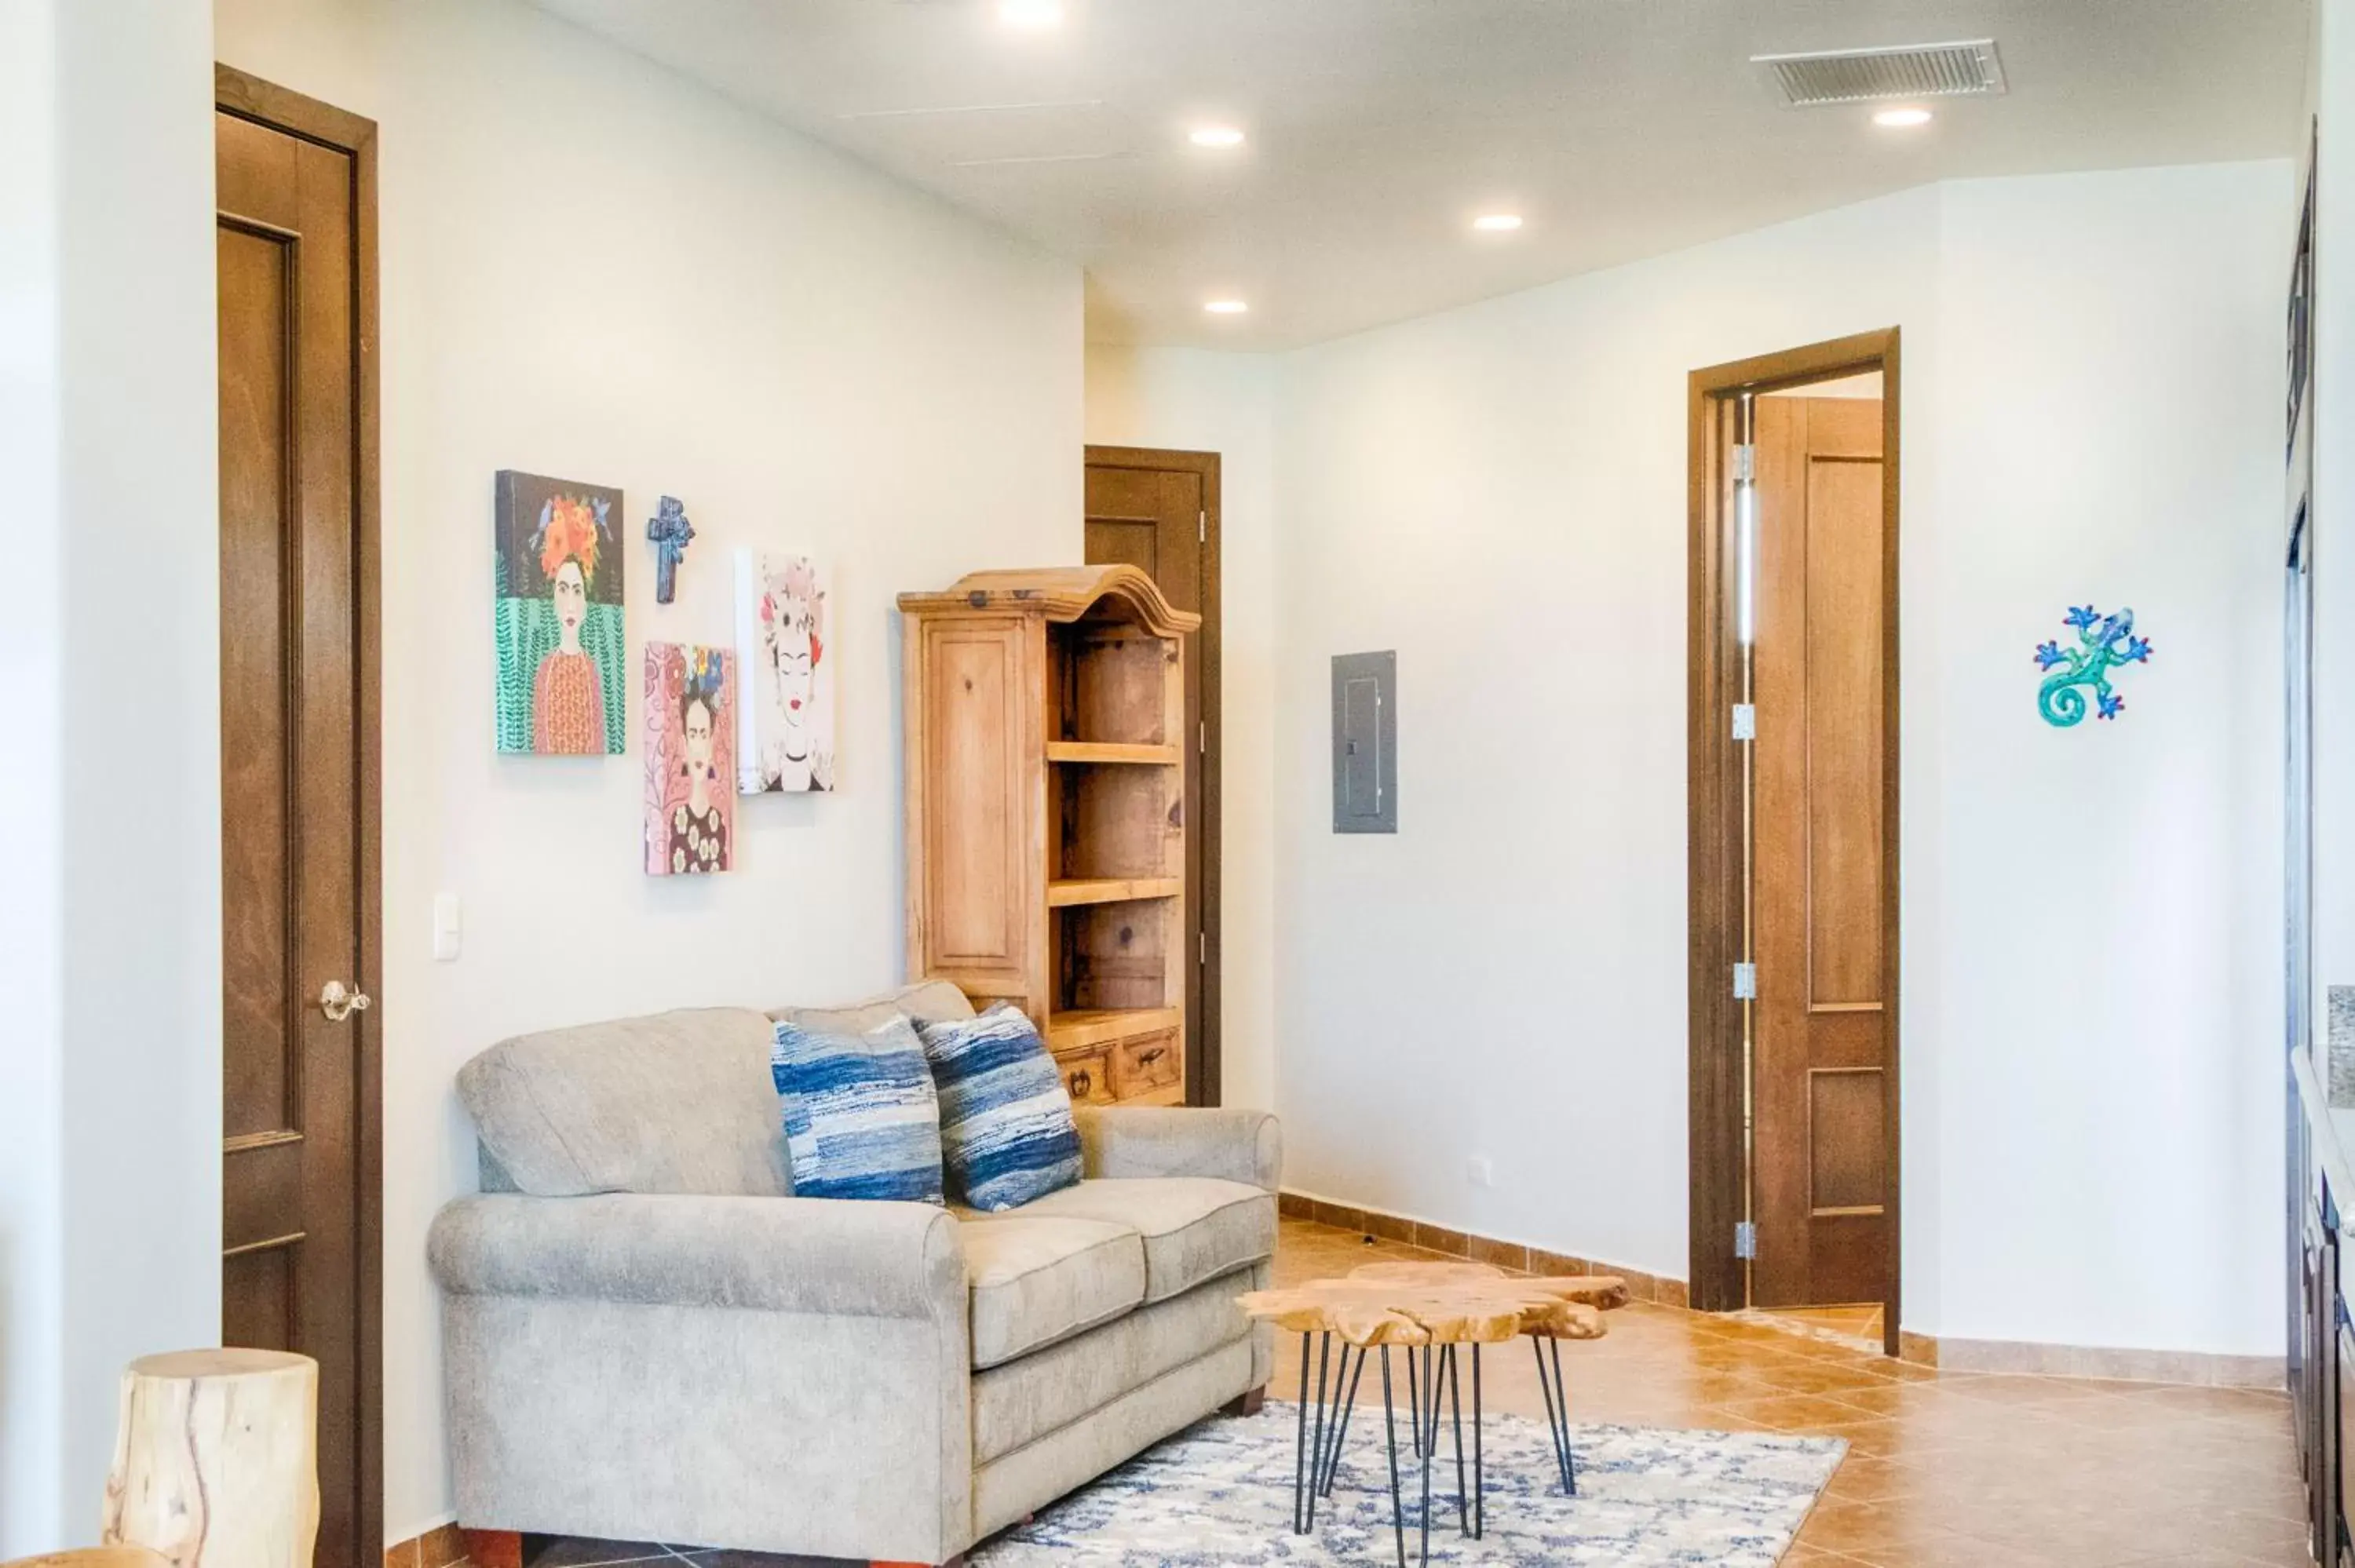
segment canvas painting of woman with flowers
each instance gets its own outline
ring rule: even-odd
[[[748,675],[739,728],[741,792],[830,792],[835,787],[834,659],[830,652],[826,578],[809,556],[744,549],[735,553],[739,665]]]
[[[615,546],[614,524],[623,499],[618,491],[507,471],[496,475],[495,635],[497,654],[496,737],[499,751],[549,755],[617,755],[625,749],[623,554]]]
[[[645,868],[650,874],[702,874],[728,871],[732,865],[734,779],[733,768],[735,699],[730,653],[715,648],[650,641],[645,651]]]

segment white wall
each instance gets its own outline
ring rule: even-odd
[[[1957,1337],[2268,1354],[2280,1353],[2281,606],[2283,318],[2291,242],[2286,163],[1955,185],[1945,194],[1938,324],[1941,360],[1931,559],[1937,619],[1908,640],[1907,745],[1931,748],[1936,817],[1908,836],[1907,878],[1926,877],[1928,930],[1908,929],[1908,1049],[1924,1048],[1938,1083],[1943,1207],[1937,1332]],[[2027,645],[2060,633],[2059,606],[2072,599],[2131,606],[2157,652],[2117,683],[2127,712],[2093,735],[2020,723]]]
[[[1925,316],[1931,296],[1939,197],[1926,189],[1289,355],[1280,382],[1279,1028],[1288,1181],[1314,1192],[1679,1277],[1686,1272],[1685,489],[1687,372],[1699,366]],[[1399,651],[1399,835],[1330,832],[1329,655],[1387,648]],[[1909,522],[1926,499],[1927,464],[1904,471]],[[1495,1161],[1495,1189],[1469,1187],[1464,1164],[1476,1154]],[[1926,366],[1905,343],[1909,418]]]
[[[968,568],[1072,562],[1081,547],[1081,300],[1079,273],[560,23],[506,0],[218,0],[221,58],[379,122],[383,278],[387,1536],[398,1541],[448,1517],[435,1295],[423,1264],[424,1231],[441,1202],[474,1185],[473,1135],[450,1085],[465,1058],[512,1032],[687,1003],[846,1000],[896,981],[902,964],[895,592],[944,585]],[[649,878],[639,869],[640,717],[633,676],[631,756],[591,762],[493,755],[489,527],[494,471],[508,466],[623,487],[630,640],[730,641],[729,550],[741,542],[808,546],[834,561],[840,793],[739,801],[739,871],[713,880]],[[659,607],[643,524],[664,492],[682,497],[697,529],[672,606]],[[464,955],[453,965],[430,961],[430,905],[438,889],[464,898]]]
[[[1089,443],[1216,451],[1221,457],[1221,938],[1220,943],[1222,1100],[1231,1106],[1273,1108],[1275,1103],[1274,840],[1273,687],[1276,620],[1274,475],[1273,432],[1273,360],[1264,355],[1092,344],[1086,350],[1086,438]]]
[[[1691,368],[1876,327],[1903,328],[1902,847],[1905,1325],[1940,1336],[2267,1354],[2278,1351],[2278,609],[2279,389],[2286,164],[2261,164],[1934,186],[1287,355],[1278,373],[1278,1033],[1290,1186],[1682,1277],[1685,1273],[1685,376]],[[1401,822],[1396,839],[1329,833],[1328,655],[1400,650]],[[2030,650],[2085,599],[2132,605],[2158,652],[2124,679],[2125,719],[2062,734],[2036,718]],[[1469,1155],[1495,1160],[1495,1190],[1466,1185]]]
[[[9,715],[8,767],[0,770],[0,809],[16,825],[0,874],[0,1557],[94,1541],[122,1364],[141,1353],[213,1342],[218,1334],[220,1059],[216,505],[210,39],[203,9],[167,0],[91,6],[57,0],[0,0],[0,484],[6,485],[9,566],[0,587],[0,702]]]
[[[2313,88],[2318,123],[2317,183],[2313,535],[2314,703],[2313,1025],[2317,1052],[2328,1063],[2328,989],[2355,982],[2355,708],[2345,698],[2355,686],[2355,0],[2323,0],[2318,8]]]

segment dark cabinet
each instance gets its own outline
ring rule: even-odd
[[[2300,1264],[2301,1309],[2296,1333],[2293,1387],[2309,1514],[2309,1542],[2317,1563],[2337,1566],[2347,1534],[2343,1505],[2350,1491],[2342,1467],[2350,1457],[2340,1439],[2342,1411],[2348,1406],[2347,1380],[2355,1377],[2355,1336],[2340,1289],[2338,1213],[2326,1184],[2316,1183],[2306,1195]]]
[[[2338,1440],[2336,1427],[2344,1412],[2350,1409],[2355,1383],[2355,1326],[2351,1326],[2343,1296],[2337,1304],[2338,1325],[2335,1339],[2335,1391],[2332,1414],[2334,1430],[2329,1446],[2336,1448],[2336,1529],[2339,1543],[2338,1562],[2340,1568],[2355,1564],[2355,1547],[2350,1547],[2350,1528],[2347,1517],[2347,1500],[2355,1495],[2355,1476],[2350,1473],[2355,1467],[2355,1446]]]

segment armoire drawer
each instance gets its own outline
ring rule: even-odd
[[[1067,1090],[1075,1104],[1111,1104],[1117,1097],[1114,1073],[1112,1046],[1102,1046],[1058,1054],[1055,1059]]]
[[[1114,1045],[1115,1090],[1120,1100],[1131,1100],[1178,1086],[1183,1078],[1183,1065],[1178,1031],[1167,1031],[1121,1041]]]

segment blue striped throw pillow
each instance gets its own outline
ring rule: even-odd
[[[896,1017],[863,1036],[808,1030],[783,1021],[774,1024],[772,1076],[782,1101],[788,1160],[795,1197],[943,1202],[942,1144],[938,1102],[922,1045],[907,1018]]]
[[[975,1018],[925,1026],[920,1033],[939,1097],[942,1140],[950,1186],[963,1202],[985,1212],[1013,1208],[1079,1181],[1082,1172],[1081,1150],[1068,1092],[1054,1061],[1024,1012],[1002,1002]]]

